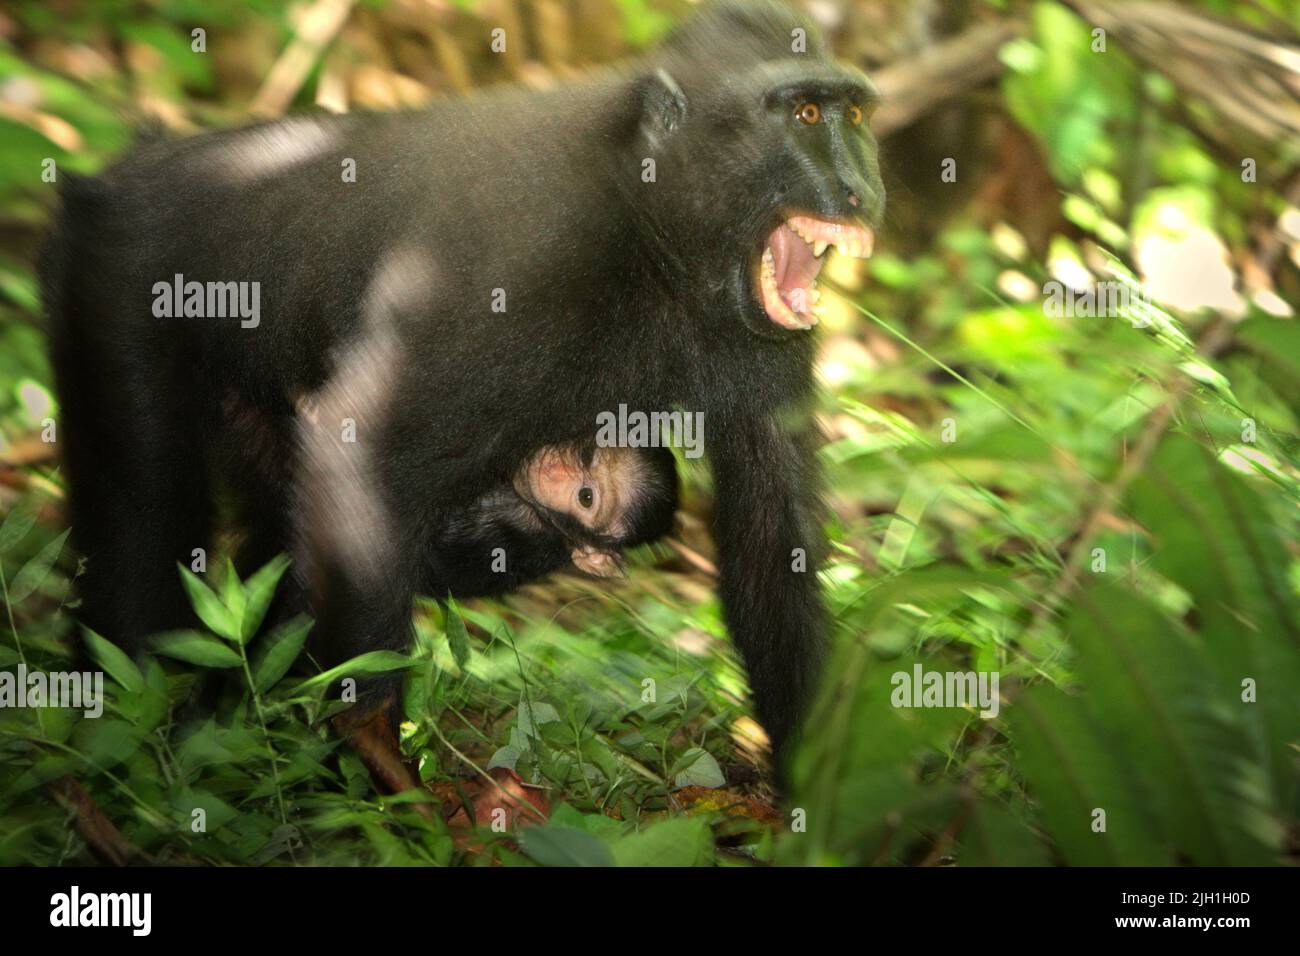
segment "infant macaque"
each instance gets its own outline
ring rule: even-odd
[[[428,560],[425,589],[437,598],[449,593],[460,598],[503,594],[568,565],[601,578],[620,573],[623,549],[654,540],[670,532],[677,503],[677,474],[672,452],[663,448],[607,448],[575,445],[545,446],[519,467],[510,484],[497,487],[448,519],[441,534],[436,535]]]

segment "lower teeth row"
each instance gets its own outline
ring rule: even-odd
[[[775,267],[773,255],[770,249],[766,249],[761,259],[761,277],[765,284],[770,286],[776,297],[796,314],[818,316],[821,312],[819,305],[821,294],[814,281],[813,286],[805,290],[804,303],[807,311],[794,309],[780,294],[775,282]]]

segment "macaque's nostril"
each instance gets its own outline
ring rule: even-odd
[[[848,196],[848,201],[851,206],[857,207],[860,205],[860,201],[858,197],[854,192],[850,192]]]

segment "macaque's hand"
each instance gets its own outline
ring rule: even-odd
[[[582,545],[573,549],[571,557],[574,566],[591,575],[604,578],[622,576],[624,572],[622,557],[616,550],[601,549],[591,545]]]

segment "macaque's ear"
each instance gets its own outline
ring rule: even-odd
[[[656,148],[673,134],[685,119],[687,104],[685,96],[676,82],[666,71],[660,69],[643,80],[642,91],[643,112],[640,126],[642,134],[652,149]]]
[[[575,567],[591,575],[604,578],[622,576],[624,572],[621,555],[617,551],[600,549],[590,545],[582,545],[573,549],[571,559]]]

